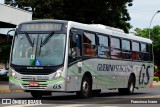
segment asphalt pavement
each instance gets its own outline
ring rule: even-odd
[[[142,101],[152,101],[157,102],[153,104],[151,103],[144,104],[142,103],[138,103],[140,107],[149,107],[153,106],[155,107],[159,107],[160,101],[160,97],[159,93],[160,87],[155,87],[153,88],[142,88],[138,90],[135,90],[135,93],[131,95],[121,95],[116,91],[118,90],[106,90],[106,91],[101,93],[100,95],[94,96],[92,98],[84,99],[79,99],[76,95],[75,93],[55,93],[57,92],[52,93],[52,96],[43,96],[45,97],[34,99],[36,98],[32,98],[31,94],[26,92],[18,92],[0,93],[0,103],[4,100],[4,102],[3,105],[0,104],[0,107],[23,107],[21,106],[28,107],[28,106],[35,107],[40,107],[41,105],[47,107],[125,107],[131,106],[129,107],[138,107],[137,104],[137,102]],[[40,101],[42,104],[37,103],[33,105],[30,105],[31,101]],[[9,100],[13,103],[6,105],[4,103],[7,101]],[[24,105],[22,105],[20,104],[24,102],[22,101],[27,101],[28,103]],[[133,100],[133,104],[132,102]]]

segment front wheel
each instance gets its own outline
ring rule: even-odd
[[[91,81],[88,77],[89,76],[85,76],[82,78],[81,89],[81,90],[77,92],[77,96],[81,98],[86,98],[91,97],[92,90],[92,86]]]

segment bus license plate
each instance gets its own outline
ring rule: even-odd
[[[35,87],[39,86],[39,83],[35,82],[31,82],[30,81],[29,86],[34,86]]]

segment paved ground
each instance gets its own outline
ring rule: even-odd
[[[15,92],[4,93],[0,93],[0,107],[22,107],[21,102],[25,101],[29,102],[25,105],[22,106],[27,107],[29,106],[34,107],[39,107],[42,105],[44,107],[85,107],[126,107],[137,107],[137,101],[156,101],[156,103],[146,103],[148,104],[142,103],[138,103],[140,107],[150,107],[154,106],[155,107],[160,107],[155,105],[157,105],[160,104],[160,94],[159,96],[160,91],[160,87],[155,87],[153,88],[142,88],[138,90],[135,90],[135,93],[131,95],[120,95],[117,90],[106,90],[105,93],[101,93],[100,95],[94,96],[92,98],[84,99],[80,99],[74,94],[76,93],[51,93],[54,95],[50,96],[45,96],[41,98],[36,99],[32,97],[30,93],[22,92],[19,93]],[[37,100],[41,102],[43,104],[38,103],[35,103],[35,105],[27,105],[31,103],[31,101],[37,101]],[[7,100],[11,100],[12,104],[11,102],[12,105],[5,105],[6,100]],[[3,103],[3,105],[1,105],[2,100],[5,100]],[[39,105],[37,104],[41,104]],[[50,104],[52,105],[49,105]],[[131,105],[128,105],[129,104]],[[127,105],[129,106],[126,106]]]
[[[75,93],[53,93],[53,96],[45,96],[42,98],[37,100],[42,100],[42,104],[38,104],[32,105],[28,104],[24,105],[18,104],[20,105],[15,104],[9,105],[10,104],[4,105],[0,104],[0,107],[40,107],[129,107],[149,107],[153,106],[155,107],[159,107],[160,97],[160,82],[155,82],[150,86],[154,88],[145,88],[137,90],[134,91],[136,92],[132,95],[119,95],[117,91],[112,90],[108,90],[104,93],[102,93],[99,95],[92,98],[84,99],[80,99],[75,96]],[[11,92],[9,89],[8,84],[7,82],[1,82],[0,80],[0,100],[3,99],[7,99],[9,98],[13,100],[18,101],[19,99],[23,101],[24,100],[35,100],[30,94],[30,93],[23,92],[22,90],[18,90],[21,93],[17,93],[17,90],[15,92]],[[151,100],[158,101],[158,104],[134,104],[128,103],[132,100],[137,101],[141,100],[148,101],[148,99]]]

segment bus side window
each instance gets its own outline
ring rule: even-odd
[[[123,39],[122,42],[122,58],[125,59],[130,60],[131,58],[131,44],[130,40],[127,40]]]
[[[152,44],[148,44],[149,52],[149,61],[153,61],[153,53]]]
[[[140,60],[140,46],[139,42],[132,42],[132,60]]]
[[[117,59],[118,58],[122,58],[121,47],[120,41],[121,42],[119,38],[117,38],[111,37],[111,58]]]
[[[99,34],[97,38],[98,46],[98,56],[101,57],[110,57],[109,44],[109,40],[108,36],[100,35]]]
[[[149,48],[148,44],[141,43],[141,60],[144,61],[149,61]]]
[[[95,34],[86,32],[84,32],[83,39],[83,52],[85,56],[97,56],[97,50],[95,38]]]
[[[81,35],[77,34],[75,34],[71,33],[70,38],[70,43],[69,56],[69,61],[72,62],[77,60],[77,58],[78,60],[81,55]]]

